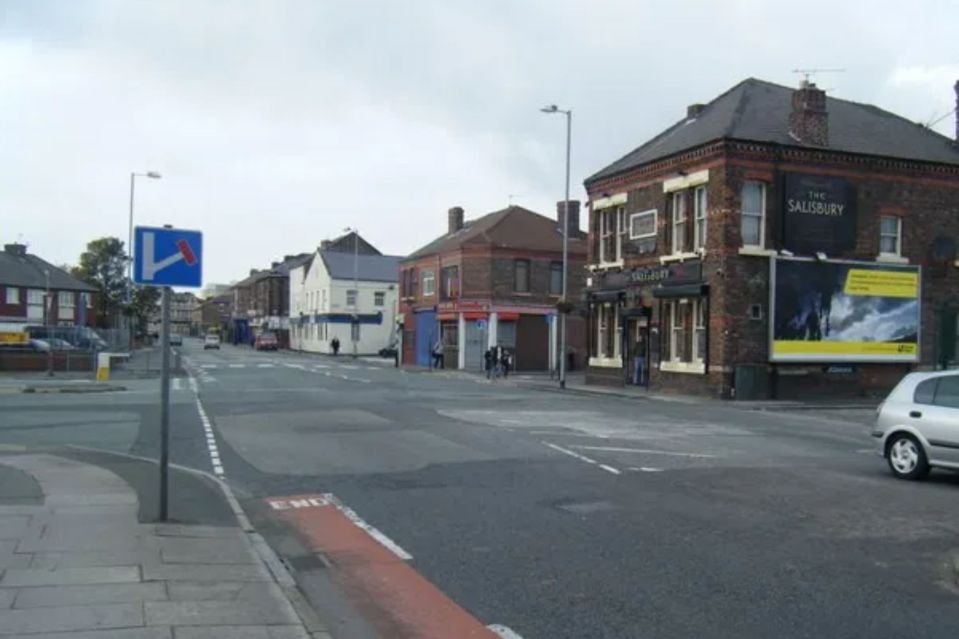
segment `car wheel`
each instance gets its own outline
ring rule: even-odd
[[[928,474],[929,470],[928,460],[922,446],[913,436],[906,433],[897,433],[891,437],[887,449],[887,458],[891,471],[898,477],[904,479],[919,479]]]

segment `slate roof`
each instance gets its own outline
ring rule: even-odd
[[[781,144],[795,147],[804,145],[788,134],[788,118],[792,108],[793,88],[750,78],[736,85],[710,102],[698,116],[692,119],[684,118],[644,144],[586,179],[586,184],[627,171],[631,169],[722,138]],[[878,156],[947,164],[959,164],[959,145],[949,138],[907,119],[874,106],[826,96],[829,132],[829,150],[865,155]]]
[[[455,250],[465,245],[491,244],[497,247],[533,250],[558,251],[562,249],[562,235],[560,226],[556,220],[539,214],[519,206],[512,206],[464,223],[464,228],[452,234],[448,233],[437,238],[414,252],[405,258],[407,260]],[[576,230],[569,236],[571,249],[575,251],[575,243],[584,239],[586,234]]]
[[[50,271],[50,289],[94,292],[96,288],[74,277],[65,271],[32,254],[18,255],[2,250],[0,254],[0,285],[6,285],[33,288],[46,288],[45,269]]]
[[[361,253],[356,258],[356,265],[357,279],[361,281],[387,282],[396,283],[399,279],[399,262],[401,258],[397,256],[377,255],[365,255]],[[343,280],[352,280],[354,276],[354,254],[340,251],[318,251],[332,279]]]

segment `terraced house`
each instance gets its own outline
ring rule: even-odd
[[[874,106],[830,97],[808,79],[795,89],[749,78],[706,104],[693,104],[674,125],[584,181],[589,195],[588,382],[604,384],[642,383],[663,390],[733,397],[803,397],[812,394],[862,395],[885,392],[909,370],[947,366],[959,360],[956,348],[959,277],[955,252],[959,233],[959,144],[953,139]]]

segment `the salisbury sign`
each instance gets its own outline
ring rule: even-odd
[[[836,256],[847,250],[854,248],[856,236],[856,223],[857,213],[855,188],[845,179],[835,177],[788,173],[784,175],[783,224],[783,243],[785,248],[797,254],[810,255],[821,252],[831,256]]]

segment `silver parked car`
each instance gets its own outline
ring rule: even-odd
[[[959,371],[913,373],[906,375],[879,407],[872,436],[878,439],[880,453],[886,458],[893,473],[898,477],[906,479],[923,478],[934,467],[959,470]]]

